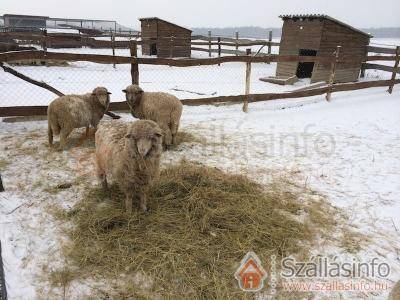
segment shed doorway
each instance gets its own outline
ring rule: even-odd
[[[297,70],[296,75],[298,78],[311,78],[314,66],[314,62],[299,62]],[[317,55],[317,51],[316,50],[304,49],[300,49],[299,51],[299,55],[302,56],[315,56]]]
[[[157,55],[157,44],[155,43],[151,43],[150,46],[150,55]]]

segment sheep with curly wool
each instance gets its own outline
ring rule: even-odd
[[[131,123],[127,123],[119,121],[114,121],[100,125],[95,135],[96,149],[96,167],[97,176],[104,189],[108,189],[107,178],[110,174],[115,182],[125,194],[125,207],[128,212],[132,212],[132,204],[135,191],[137,192],[140,200],[140,207],[142,211],[147,211],[147,195],[149,186],[159,177],[159,171],[160,159],[162,151],[162,131],[156,123],[150,120],[139,120]]]
[[[97,87],[90,93],[82,95],[68,95],[62,96],[52,101],[48,107],[47,111],[48,121],[48,140],[51,147],[53,144],[53,135],[60,135],[60,149],[64,149],[66,145],[68,135],[76,128],[86,127],[86,136],[88,135],[90,125],[96,129],[100,121],[107,110],[110,102],[110,94],[105,87]]]
[[[398,281],[396,285],[395,285],[390,293],[388,300],[400,300],[400,281]]]
[[[130,85],[123,91],[126,95],[126,99],[130,109],[131,113],[135,118],[152,120],[159,125],[163,133],[163,145],[166,147],[176,144],[176,138],[182,113],[182,103],[178,98],[171,94],[160,92],[145,92],[137,85]]]

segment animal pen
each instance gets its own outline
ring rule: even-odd
[[[100,39],[87,34],[48,33],[44,30],[37,32],[11,32],[6,30],[0,33],[0,39],[9,40],[18,40],[17,48],[4,51],[17,50],[20,45],[39,46],[44,50],[17,51],[0,53],[0,62],[2,69],[6,72],[7,80],[2,82],[3,92],[0,101],[0,116],[15,116],[46,115],[47,103],[57,95],[86,92],[98,85],[114,85],[113,100],[109,110],[124,110],[128,108],[123,99],[121,88],[133,82],[156,91],[172,90],[177,92],[184,105],[197,105],[229,102],[234,103],[243,102],[245,112],[249,102],[306,97],[326,94],[329,101],[331,93],[372,87],[389,86],[389,91],[397,82],[399,49],[366,46],[359,46],[365,55],[354,56],[347,54],[343,45],[334,43],[316,56],[296,50],[292,53],[284,53],[287,36],[282,39],[281,43],[272,41],[272,31],[266,40],[254,40],[239,38],[238,32],[234,38],[212,36],[210,31],[208,36],[191,36],[190,51],[201,58],[173,58],[175,45],[169,44],[162,52],[168,57],[138,57],[140,49],[145,52],[151,48],[154,40],[132,35],[127,40],[124,34],[103,32]],[[271,86],[274,92],[266,93],[267,85],[260,81],[267,64],[276,63],[279,72],[282,65],[293,66],[311,64],[328,68],[323,72],[326,84],[316,87],[312,85],[291,91]],[[389,72],[393,75],[390,80],[366,81],[351,83],[337,83],[343,79],[341,66],[357,65],[357,75],[360,67],[362,76],[368,68]],[[319,18],[300,22],[310,22],[312,28],[317,24],[323,24],[334,21]],[[376,61],[394,62],[395,67],[377,64]],[[71,47],[59,53],[53,51],[62,45]],[[279,55],[274,54],[273,47],[279,47]],[[289,19],[288,22],[298,25],[300,21]],[[214,91],[214,87],[223,88],[223,92]],[[152,17],[151,21],[165,22]],[[366,34],[358,33],[367,39]],[[254,49],[239,50],[245,47]],[[238,72],[233,75],[226,72]],[[117,40],[118,35],[124,39]],[[338,52],[338,46],[343,46]],[[355,31],[346,27],[346,30]]]
[[[319,56],[315,57],[309,56],[287,55],[243,56],[225,56],[213,58],[187,59],[153,58],[137,57],[137,44],[131,41],[131,56],[120,56],[89,54],[63,53],[40,51],[25,51],[0,53],[0,60],[3,70],[23,80],[52,92],[56,95],[60,95],[64,93],[46,83],[26,76],[10,67],[6,63],[27,60],[38,60],[46,62],[64,61],[69,62],[84,61],[99,64],[125,64],[130,65],[131,82],[141,84],[139,66],[166,66],[184,68],[193,68],[201,66],[221,65],[227,63],[243,63],[244,76],[246,79],[243,88],[244,93],[238,95],[218,96],[199,98],[181,99],[184,105],[205,105],[228,102],[233,103],[244,103],[244,110],[246,110],[247,103],[280,99],[285,99],[306,97],[327,94],[327,100],[333,92],[348,91],[374,87],[389,87],[390,93],[396,83],[400,83],[400,79],[396,79],[396,74],[400,73],[398,66],[400,55],[400,47],[393,49],[380,50],[396,55],[370,55],[366,57],[366,61],[391,61],[395,62],[395,67],[391,67],[379,65],[364,64],[365,69],[375,68],[391,72],[393,77],[389,80],[367,81],[362,82],[333,84],[332,81],[321,87],[304,89],[292,92],[276,93],[263,93],[255,94],[251,93],[249,78],[252,64],[291,62],[302,63],[307,62],[322,63],[332,65],[331,76],[334,80],[335,75],[334,71],[337,64],[347,62],[348,58],[335,57],[331,55],[323,57]],[[0,116],[15,116],[46,115],[47,105],[27,106],[16,106],[0,107]],[[128,105],[124,102],[112,102],[109,110],[128,110]],[[373,52],[381,51],[374,47]]]

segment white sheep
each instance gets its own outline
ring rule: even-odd
[[[390,293],[388,300],[400,300],[400,281],[398,281],[396,285],[395,285]]]
[[[140,203],[140,207],[143,211],[147,211],[147,198],[148,188],[155,179],[159,177],[159,168],[162,149],[162,132],[158,125],[154,122],[149,120],[139,120],[131,123],[127,123],[119,121],[114,121],[100,125],[95,135],[96,149],[96,170],[97,176],[104,189],[108,189],[107,176],[112,175],[113,180],[121,189],[125,195],[125,207],[128,213],[132,211],[132,202],[135,191],[139,194]]]
[[[171,94],[159,92],[145,92],[137,85],[130,85],[123,91],[126,95],[126,99],[132,115],[137,118],[142,119],[148,119],[157,123],[160,127],[163,133],[163,145],[166,147],[176,144],[176,138],[182,113],[182,103],[178,98]]]
[[[51,147],[53,143],[53,134],[56,135],[60,134],[60,149],[64,149],[66,145],[68,135],[76,128],[86,127],[86,136],[88,135],[90,125],[96,129],[98,124],[107,110],[110,102],[110,94],[105,87],[98,87],[93,90],[93,92],[82,95],[68,95],[62,96],[52,101],[48,107],[47,113],[48,119],[48,140]]]

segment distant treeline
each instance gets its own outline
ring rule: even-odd
[[[238,30],[240,37],[257,38],[267,38],[270,30],[273,30],[273,38],[279,38],[281,35],[281,28],[267,28],[247,26],[248,27],[238,27],[216,28],[192,28],[194,35],[207,35],[208,31],[211,30],[213,36],[222,36],[231,37],[235,36],[235,32]],[[379,38],[400,38],[400,28],[365,28],[360,30],[362,30],[373,35],[374,37]]]

